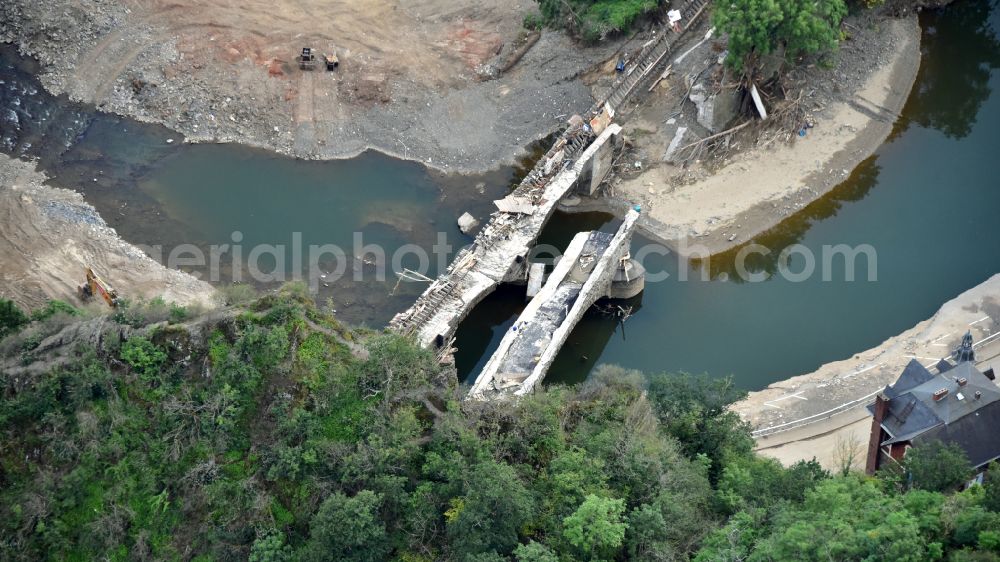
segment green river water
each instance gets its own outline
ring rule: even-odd
[[[691,371],[734,376],[740,386],[753,390],[869,348],[929,317],[942,303],[1000,271],[1000,236],[997,232],[1000,186],[994,166],[1000,156],[1000,9],[997,1],[962,0],[945,11],[923,15],[923,60],[917,83],[889,141],[835,190],[757,240],[775,249],[797,242],[816,250],[830,244],[870,244],[877,252],[877,280],[869,282],[862,266],[854,282],[844,282],[842,265],[828,282],[818,276],[797,284],[778,277],[754,284],[720,280],[731,268],[732,254],[713,259],[711,279],[678,281],[680,269],[692,267],[673,258],[650,257],[643,262],[649,271],[672,273],[667,281],[647,284],[645,293],[630,303],[635,314],[623,325],[595,310],[577,327],[549,375],[549,382],[583,381],[597,363],[615,363],[648,371]],[[381,281],[363,261],[353,259],[356,232],[365,244],[380,244],[389,255],[410,243],[429,251],[442,232],[454,250],[472,240],[456,230],[455,218],[466,210],[482,219],[518,176],[514,167],[471,178],[445,175],[371,152],[347,161],[307,162],[235,145],[186,145],[171,131],[103,114],[42,93],[33,78],[34,64],[0,48],[0,140],[5,153],[37,158],[56,185],[78,189],[128,242],[171,248],[186,242],[201,248],[232,243],[235,231],[245,249],[260,244],[292,244],[296,231],[304,244],[336,244],[346,250],[348,279],[319,285],[319,302],[330,298],[343,320],[379,326],[412,302],[424,284],[398,283],[391,271]],[[524,304],[523,288],[503,288],[481,304],[463,324],[458,335],[460,377],[476,372]],[[556,215],[541,240],[563,247],[577,230],[616,227],[608,215]],[[224,259],[219,283],[229,282],[237,270]],[[774,262],[752,263],[757,270],[774,270]],[[333,271],[336,262],[320,260],[321,271]],[[400,264],[411,269],[419,265],[411,255]],[[436,275],[439,264],[431,262],[428,275]],[[636,236],[634,250],[648,242]]]

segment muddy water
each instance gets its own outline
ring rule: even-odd
[[[369,152],[347,161],[307,162],[233,144],[189,145],[176,132],[97,112],[90,107],[47,95],[34,77],[38,69],[31,60],[18,57],[10,46],[0,46],[0,148],[4,153],[36,159],[55,185],[78,190],[122,236],[165,264],[173,252],[179,266],[221,286],[238,279],[268,290],[297,275],[309,280],[310,246],[336,245],[344,254],[315,252],[319,303],[332,299],[339,315],[348,322],[383,326],[393,314],[408,307],[426,285],[419,282],[397,284],[398,276],[369,264],[383,252],[388,263],[397,255],[400,267],[419,269],[418,249],[430,255],[426,274],[433,277],[458,249],[472,240],[458,231],[455,219],[465,210],[480,218],[489,214],[492,200],[503,195],[520,172],[512,167],[476,177],[454,177],[437,173],[417,164]],[[248,260],[254,248],[260,248],[257,280],[252,276]],[[432,252],[440,237],[450,249],[440,259]],[[180,252],[181,245],[193,245],[204,259],[203,267],[194,253]],[[219,257],[214,268],[210,254],[214,247]],[[300,247],[301,260],[296,263],[295,248]],[[345,274],[335,279],[339,267]]]
[[[612,363],[648,371],[684,371],[734,375],[739,385],[754,390],[875,346],[932,315],[941,304],[1000,271],[1000,179],[997,173],[1000,139],[1000,1],[960,1],[941,13],[923,14],[923,63],[914,89],[889,141],[834,191],[754,241],[775,250],[768,259],[748,259],[747,270],[768,275],[776,272],[778,250],[796,242],[813,251],[820,263],[823,246],[870,244],[877,252],[877,281],[868,282],[865,259],[858,259],[854,282],[847,282],[843,258],[836,259],[826,282],[819,273],[800,283],[778,275],[757,283],[734,283],[735,251],[710,261],[707,281],[695,265],[653,256],[644,261],[647,270],[672,274],[666,282],[648,283],[644,294],[631,304],[635,314],[622,325],[594,310],[578,325],[546,381],[573,382],[583,380],[597,363]],[[495,348],[519,302],[508,298],[506,310],[493,300],[483,303],[488,313],[472,319],[459,333],[459,347],[469,344],[458,360],[463,375],[476,372],[480,352]],[[805,258],[792,255],[788,269],[793,273],[803,272]],[[481,321],[493,329],[488,343],[482,335]],[[633,255],[646,242],[635,237]],[[688,282],[678,281],[682,269],[688,276]]]
[[[756,240],[774,250],[772,257],[748,262],[752,272],[774,273],[779,249],[796,242],[821,254],[823,245],[869,244],[877,250],[877,280],[869,282],[860,260],[855,282],[846,282],[842,259],[830,272],[831,282],[817,275],[798,283],[776,275],[756,284],[732,281],[734,253],[712,260],[704,280],[698,265],[652,254],[643,261],[649,272],[669,272],[669,280],[648,284],[644,294],[625,304],[634,314],[623,324],[597,307],[577,327],[550,373],[549,382],[583,381],[597,363],[614,363],[650,371],[685,371],[735,375],[741,387],[758,388],[873,346],[931,315],[942,303],[1000,271],[1000,186],[994,169],[1000,149],[1000,55],[998,2],[963,0],[942,13],[924,15],[924,58],[916,87],[890,140],[833,192]],[[492,199],[504,192],[518,172],[509,168],[478,178],[451,178],[422,167],[371,153],[343,162],[304,162],[234,145],[186,145],[171,131],[109,116],[40,93],[30,61],[19,60],[7,49],[0,66],[0,139],[4,152],[36,158],[58,185],[80,189],[127,241],[170,249],[180,244],[231,245],[237,230],[244,254],[258,244],[291,245],[295,231],[301,233],[302,245],[338,244],[361,275],[320,286],[319,302],[331,298],[344,320],[378,326],[413,301],[423,284],[397,284],[391,272],[381,281],[354,254],[354,232],[362,233],[364,244],[380,244],[389,255],[409,243],[430,251],[440,231],[455,248],[471,240],[457,232],[454,219],[465,210],[484,217]],[[463,377],[477,371],[524,304],[523,288],[504,288],[481,304],[460,329],[458,365]],[[563,248],[576,231],[594,228],[613,229],[616,225],[607,215],[555,216],[541,241]],[[221,284],[246,269],[221,259]],[[792,257],[790,270],[801,271],[802,258]],[[280,271],[295,270],[290,254]],[[328,259],[320,264],[325,272],[337,265]],[[634,254],[647,242],[636,237]],[[483,193],[471,188],[482,181]],[[438,272],[432,259],[429,275]]]

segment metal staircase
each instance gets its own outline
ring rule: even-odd
[[[709,0],[691,0],[681,10],[683,24],[680,32],[676,32],[669,28],[654,42],[643,49],[638,58],[638,62],[630,67],[615,83],[604,98],[596,103],[592,110],[598,110],[606,101],[615,111],[625,101],[639,83],[649,75],[651,71],[657,67],[670,52],[673,45],[690,29],[696,25],[704,14],[709,3]]]

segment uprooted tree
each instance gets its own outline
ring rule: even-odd
[[[840,37],[840,24],[847,11],[844,0],[730,0],[715,4],[713,20],[715,26],[729,36],[727,64],[735,70],[752,70],[760,57],[783,49],[787,58],[835,49]]]

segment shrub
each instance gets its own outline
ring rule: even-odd
[[[251,548],[249,559],[250,562],[286,562],[293,559],[293,553],[291,547],[286,544],[286,538],[283,532],[273,530],[256,539]]]
[[[233,284],[219,289],[219,293],[221,294],[225,305],[230,306],[244,304],[254,300],[258,297],[258,293],[252,286],[244,284]]]
[[[24,325],[28,323],[29,319],[16,305],[13,301],[6,299],[0,299],[0,339],[19,330]]]
[[[541,14],[534,12],[532,12],[525,15],[523,21],[523,28],[530,30],[540,30],[544,23]]]
[[[598,41],[619,33],[627,32],[638,18],[657,9],[660,4],[657,0],[538,0],[542,20],[549,25],[555,27],[567,27],[571,33],[581,36],[588,41]]]
[[[190,314],[188,308],[171,302],[169,312],[168,319],[170,323],[178,323],[187,319]]]
[[[31,316],[31,321],[44,321],[58,314],[64,314],[70,316],[81,316],[82,312],[75,307],[61,300],[50,300],[45,306],[34,311]]]
[[[146,324],[146,319],[139,307],[135,305],[129,300],[125,298],[120,298],[117,306],[112,316],[112,320],[119,324],[135,327],[141,327]]]
[[[123,343],[120,354],[122,359],[142,378],[148,381],[157,377],[168,355],[143,336],[133,336]]]

